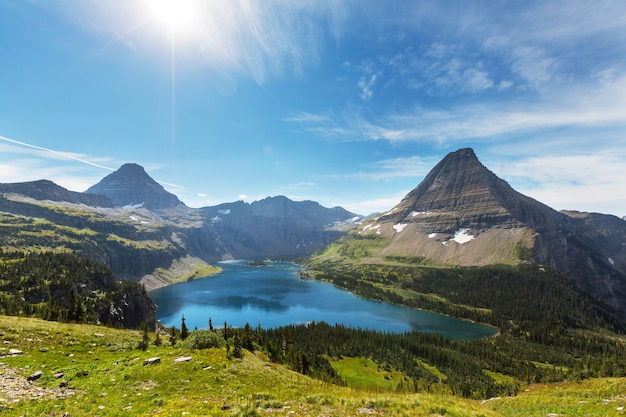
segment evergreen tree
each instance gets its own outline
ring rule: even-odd
[[[236,358],[241,358],[243,357],[242,346],[241,340],[237,334],[236,333],[233,339],[233,356]]]
[[[177,339],[177,330],[175,326],[172,326],[170,329],[169,336],[170,339],[170,343],[173,347],[176,343]]]
[[[189,332],[188,333],[188,329],[185,323],[185,318],[183,314],[181,322],[181,329],[180,334],[181,340],[185,340],[188,336]]]

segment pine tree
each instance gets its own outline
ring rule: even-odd
[[[181,330],[180,334],[181,340],[185,340],[188,336],[189,332],[188,333],[188,329],[185,323],[185,318],[183,314],[181,322]]]

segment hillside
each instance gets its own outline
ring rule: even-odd
[[[411,393],[385,389],[377,384],[398,376],[383,370],[370,372],[370,383],[358,389],[338,386],[315,380],[268,361],[264,353],[244,351],[240,359],[227,355],[226,348],[192,349],[179,340],[172,347],[165,337],[161,346],[154,346],[155,334],[148,334],[149,347],[146,351],[137,349],[143,338],[141,332],[117,330],[99,326],[61,324],[37,320],[0,316],[0,336],[5,342],[0,350],[3,377],[0,381],[0,412],[4,416],[45,415],[93,415],[108,416],[173,415],[256,416],[270,414],[305,416],[353,416],[358,415],[455,416],[596,415],[619,416],[626,405],[623,394],[626,389],[626,380],[622,378],[591,379],[584,382],[530,385],[517,396],[479,400],[464,399],[442,391]],[[358,361],[350,365],[355,371],[368,366],[368,362]],[[159,358],[159,362],[149,365],[143,363],[152,358]],[[26,381],[32,375],[33,382]]]
[[[307,255],[322,247],[343,233],[337,225],[357,216],[338,207],[327,209],[312,201],[296,202],[283,197],[274,197],[249,204],[241,202],[199,209],[189,208],[155,181],[138,164],[126,164],[83,193],[72,192],[46,180],[27,183],[0,184],[0,249],[62,252],[67,251],[108,265],[118,278],[141,282],[149,289],[208,275],[220,270],[210,265],[226,259],[278,256],[296,256]]]
[[[153,329],[156,323],[156,306],[143,287],[136,283],[117,280],[109,268],[105,265],[96,263],[86,258],[81,258],[71,254],[46,252],[41,253],[5,252],[0,250],[0,314],[43,318],[47,320],[83,323],[99,323],[130,328],[137,328],[144,323]]]
[[[458,265],[473,266],[500,264],[516,265],[525,262],[532,262],[572,275],[580,288],[626,314],[626,222],[614,216],[568,212],[560,213],[541,203],[516,191],[481,164],[471,148],[450,153],[431,170],[421,183],[394,207],[385,213],[373,217],[332,244],[313,259],[313,263],[325,262],[377,264],[386,262],[388,257],[426,259],[431,265],[448,266]]]

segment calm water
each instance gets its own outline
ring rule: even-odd
[[[279,327],[283,325],[323,321],[333,325],[339,323],[355,328],[359,327],[387,332],[402,332],[414,330],[425,332],[437,332],[447,337],[457,339],[479,338],[495,334],[494,329],[441,315],[361,298],[327,283],[310,280],[301,280],[296,273],[300,266],[287,263],[268,263],[263,267],[246,266],[244,260],[219,264],[224,272],[207,278],[161,288],[151,292],[151,296],[158,305],[157,317],[163,325],[180,327],[183,314],[188,328],[207,328],[210,317],[215,327],[223,327],[224,321],[235,327],[241,327],[248,323],[255,327],[260,323],[263,328]]]

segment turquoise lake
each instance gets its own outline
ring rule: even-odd
[[[254,327],[259,324],[264,328],[272,328],[292,324],[323,321],[333,325],[338,323],[349,327],[370,329],[384,332],[397,333],[412,331],[439,333],[451,339],[469,339],[486,337],[496,333],[496,329],[430,312],[364,299],[330,284],[309,279],[303,280],[296,274],[301,266],[289,263],[267,262],[264,267],[250,266],[244,261],[221,262],[222,273],[205,278],[169,286],[152,291],[150,295],[158,305],[157,318],[163,325],[180,327],[183,314],[188,328],[208,328],[209,317],[215,327],[223,327],[224,321],[235,327],[241,327],[248,323]]]

